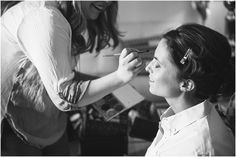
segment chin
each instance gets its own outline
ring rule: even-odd
[[[158,96],[162,96],[163,95],[162,91],[158,91],[157,88],[154,88],[150,87],[149,90],[151,94]]]
[[[156,95],[155,88],[154,90],[151,86],[149,89],[149,90],[151,94]]]

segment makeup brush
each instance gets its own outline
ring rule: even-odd
[[[116,53],[114,54],[109,54],[102,56],[105,57],[111,57],[120,56],[121,53]],[[135,51],[138,53],[148,53],[149,51],[150,50],[147,50],[143,51]]]

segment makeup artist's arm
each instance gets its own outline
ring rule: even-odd
[[[97,100],[110,93],[114,90],[124,85],[134,78],[140,71],[144,69],[144,65],[142,65],[137,68],[136,69],[136,65],[140,64],[140,60],[139,59],[137,60],[136,58],[138,54],[137,53],[129,52],[125,49],[124,49],[121,54],[119,60],[119,65],[118,69],[114,72],[98,79],[94,80],[91,81],[89,86],[83,97],[78,103],[79,106],[83,106],[91,103]]]
[[[61,20],[60,15],[54,10],[50,13],[46,10],[40,10],[40,9],[32,14],[29,14],[21,24],[18,31],[18,39],[26,55],[34,65],[38,72],[46,90],[50,98],[57,108],[63,111],[69,111],[90,104],[108,94],[127,83],[141,71],[144,67],[144,65],[137,68],[134,67],[139,64],[140,60],[134,59],[137,57],[137,53],[131,52],[124,50],[119,59],[119,66],[116,71],[101,78],[90,81],[84,81],[75,77],[75,72],[72,71],[71,48],[70,39],[71,41],[70,26],[65,20]]]

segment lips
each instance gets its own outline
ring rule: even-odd
[[[151,78],[151,76],[149,76],[149,82],[153,83],[154,82]]]
[[[154,81],[150,79],[149,78],[149,82],[153,83]]]
[[[155,81],[149,80],[150,83],[153,83]]]
[[[103,11],[106,7],[106,5],[100,4],[101,5],[92,4],[93,7],[99,11]]]
[[[103,11],[105,9],[103,7],[99,7],[95,5],[94,4],[94,8],[95,8],[99,11]]]

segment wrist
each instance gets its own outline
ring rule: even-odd
[[[114,72],[114,76],[121,85],[124,85],[128,83],[130,81],[128,81],[124,79],[123,78],[121,74],[120,74],[118,70]]]

